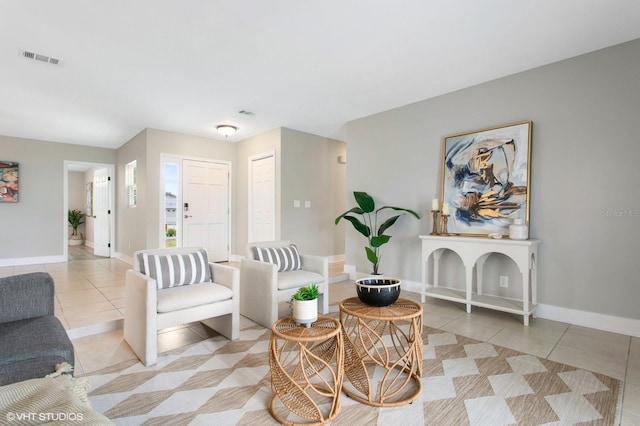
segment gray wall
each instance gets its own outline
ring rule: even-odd
[[[282,217],[281,222],[282,238],[294,240],[303,253],[321,255],[344,254],[344,227],[335,227],[333,220],[346,209],[344,196],[346,177],[346,164],[338,164],[338,156],[346,154],[346,144],[343,142],[289,129],[282,128]],[[301,208],[294,208],[294,200],[300,200]],[[305,201],[311,201],[311,208],[305,208]]]
[[[337,157],[346,153],[346,146],[343,142],[285,128],[277,128],[237,143],[236,148],[234,205],[235,237],[234,254],[245,256],[248,239],[248,165],[250,157],[272,151],[275,153],[276,175],[276,239],[289,239],[296,242],[302,252],[309,254],[328,255],[340,255],[344,253],[344,231],[336,228],[333,224],[333,220],[344,208],[344,189],[346,185],[346,172],[344,164],[338,164]],[[293,202],[296,198],[302,202],[302,208],[293,208]],[[304,209],[304,200],[311,201],[311,209]]]
[[[366,189],[381,202],[419,210],[423,216],[430,209],[430,200],[440,194],[442,136],[525,120],[533,120],[531,187],[531,237],[540,239],[538,271],[538,294],[540,303],[579,310],[640,319],[638,278],[640,274],[640,199],[638,195],[636,174],[640,148],[640,40],[623,44],[347,123],[348,149],[347,192]],[[396,227],[390,244],[384,248],[383,272],[420,282],[420,246],[417,235],[430,233],[430,220],[427,214],[421,221],[405,220]],[[356,264],[358,271],[368,271],[361,238],[349,229],[346,240],[346,264]],[[488,266],[489,281],[497,281],[497,268],[506,261],[497,257]],[[511,284],[517,279],[513,265],[507,265]]]
[[[2,233],[3,241],[10,243],[0,245],[0,260],[39,257],[62,256],[68,237],[68,229],[64,226],[67,222],[67,210],[64,204],[64,160],[115,164],[115,150],[49,142],[5,136],[0,136],[0,150],[3,160],[19,162],[19,184],[20,198],[18,203],[0,203],[0,217],[4,225]]]
[[[153,214],[148,208],[147,181],[147,130],[145,129],[118,149],[117,153],[116,176],[116,252],[130,256],[136,251],[155,246],[148,246],[147,235],[147,217]],[[124,187],[125,182],[126,165],[136,160],[137,174],[137,204],[134,208],[128,206],[127,192]]]
[[[118,149],[117,176],[120,183],[117,187],[118,213],[118,239],[117,252],[131,257],[136,250],[160,247],[160,213],[163,207],[160,195],[160,183],[161,179],[160,160],[161,154],[168,154],[183,157],[226,161],[233,163],[235,156],[235,146],[229,142],[155,129],[146,129]],[[127,196],[124,184],[126,163],[137,160],[137,205],[134,209],[127,206]],[[232,222],[232,236],[234,230]]]
[[[234,143],[154,129],[145,129],[116,150],[0,136],[0,152],[9,153],[0,159],[20,162],[20,203],[0,203],[0,217],[11,226],[5,226],[3,236],[13,244],[0,246],[0,264],[11,265],[13,259],[49,257],[62,257],[70,229],[66,229],[67,215],[64,200],[64,160],[80,163],[116,164],[115,237],[115,253],[130,257],[134,251],[159,246],[160,192],[160,157],[161,153],[192,158],[205,158],[232,162],[232,203],[231,240],[232,254],[244,256],[247,242],[248,157],[268,151],[276,152],[276,190],[277,238],[281,238],[281,186],[284,181],[285,190],[290,185],[303,193],[313,193],[313,225],[331,227],[324,222],[330,222],[344,197],[344,165],[336,166],[335,159],[345,151],[344,143],[303,133],[285,129],[287,143],[291,148],[290,159],[299,163],[287,170],[294,171],[300,166],[307,174],[309,169],[305,164],[314,160],[314,179],[309,179],[310,191],[302,190],[296,177],[283,181],[281,175],[281,141],[283,130],[278,128],[238,143]],[[320,254],[335,255],[344,253],[344,237],[336,228],[332,238],[315,233],[306,238],[306,227],[300,235],[300,241]],[[67,174],[70,181],[69,207],[84,210],[84,184],[91,179],[92,173],[71,173]],[[126,163],[137,160],[138,205],[133,208],[127,206],[127,195],[124,187]],[[286,238],[299,239],[295,229],[289,226]],[[90,242],[93,233],[85,228]],[[319,187],[327,194],[315,194]],[[299,147],[295,146],[297,140],[304,144]],[[326,156],[326,160],[318,161],[319,156]]]

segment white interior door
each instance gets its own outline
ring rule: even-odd
[[[107,168],[102,168],[94,171],[93,184],[94,243],[94,255],[99,256],[110,257],[110,213],[110,202],[109,204],[110,184],[109,173]]]
[[[276,192],[275,191],[275,156],[272,152],[268,154],[249,158],[249,180],[250,184],[249,197],[249,242],[266,241],[273,241],[276,237],[276,225],[275,220],[276,216],[275,205]]]
[[[187,247],[203,247],[208,251],[209,260],[213,262],[229,261],[229,164],[191,160],[183,160],[183,212],[182,223],[183,235],[182,246]]]

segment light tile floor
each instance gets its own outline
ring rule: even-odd
[[[624,381],[622,425],[640,425],[640,338],[623,335],[537,318],[532,320],[530,327],[523,327],[520,317],[483,309],[476,309],[468,315],[463,305],[431,299],[424,305],[424,324],[430,326],[552,360],[606,374]],[[56,314],[64,324],[73,340],[76,353],[76,374],[80,375],[137,357],[123,339],[121,324],[124,309],[123,296],[125,271],[131,266],[117,259],[95,258],[85,247],[71,248],[68,263],[5,267],[0,268],[0,277],[36,271],[46,271],[52,275],[56,284]],[[200,341],[211,336],[211,330],[198,323],[162,330],[159,334],[159,351],[162,352]],[[342,281],[331,285],[330,297],[332,304],[355,295],[353,281]],[[419,294],[407,292],[401,296],[420,301]],[[251,325],[251,321],[241,316],[241,328]],[[339,274],[340,264],[332,265],[331,275]]]

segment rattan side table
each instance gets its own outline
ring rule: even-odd
[[[281,423],[286,425],[301,424],[324,424],[334,419],[340,410],[340,394],[342,385],[344,364],[344,347],[340,324],[337,320],[320,315],[310,328],[299,326],[290,318],[282,318],[273,324],[269,347],[269,358],[271,377],[271,386],[274,393],[269,409],[272,416]]]
[[[413,301],[401,298],[391,305],[384,307],[376,307],[365,304],[356,297],[343,300],[339,306],[345,344],[345,378],[342,389],[350,398],[365,404],[381,407],[394,407],[410,403],[418,397],[422,390],[421,380],[423,355],[422,330],[422,305]]]

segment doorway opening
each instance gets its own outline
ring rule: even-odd
[[[64,200],[63,204],[64,208],[63,217],[67,217],[68,211],[77,209],[85,213],[84,226],[85,246],[92,248],[95,256],[106,257],[112,257],[114,253],[115,229],[115,212],[114,208],[115,192],[115,165],[111,164],[84,162],[64,161]],[[68,225],[65,220],[63,227],[63,256],[66,262],[69,257],[68,237],[69,233]]]

